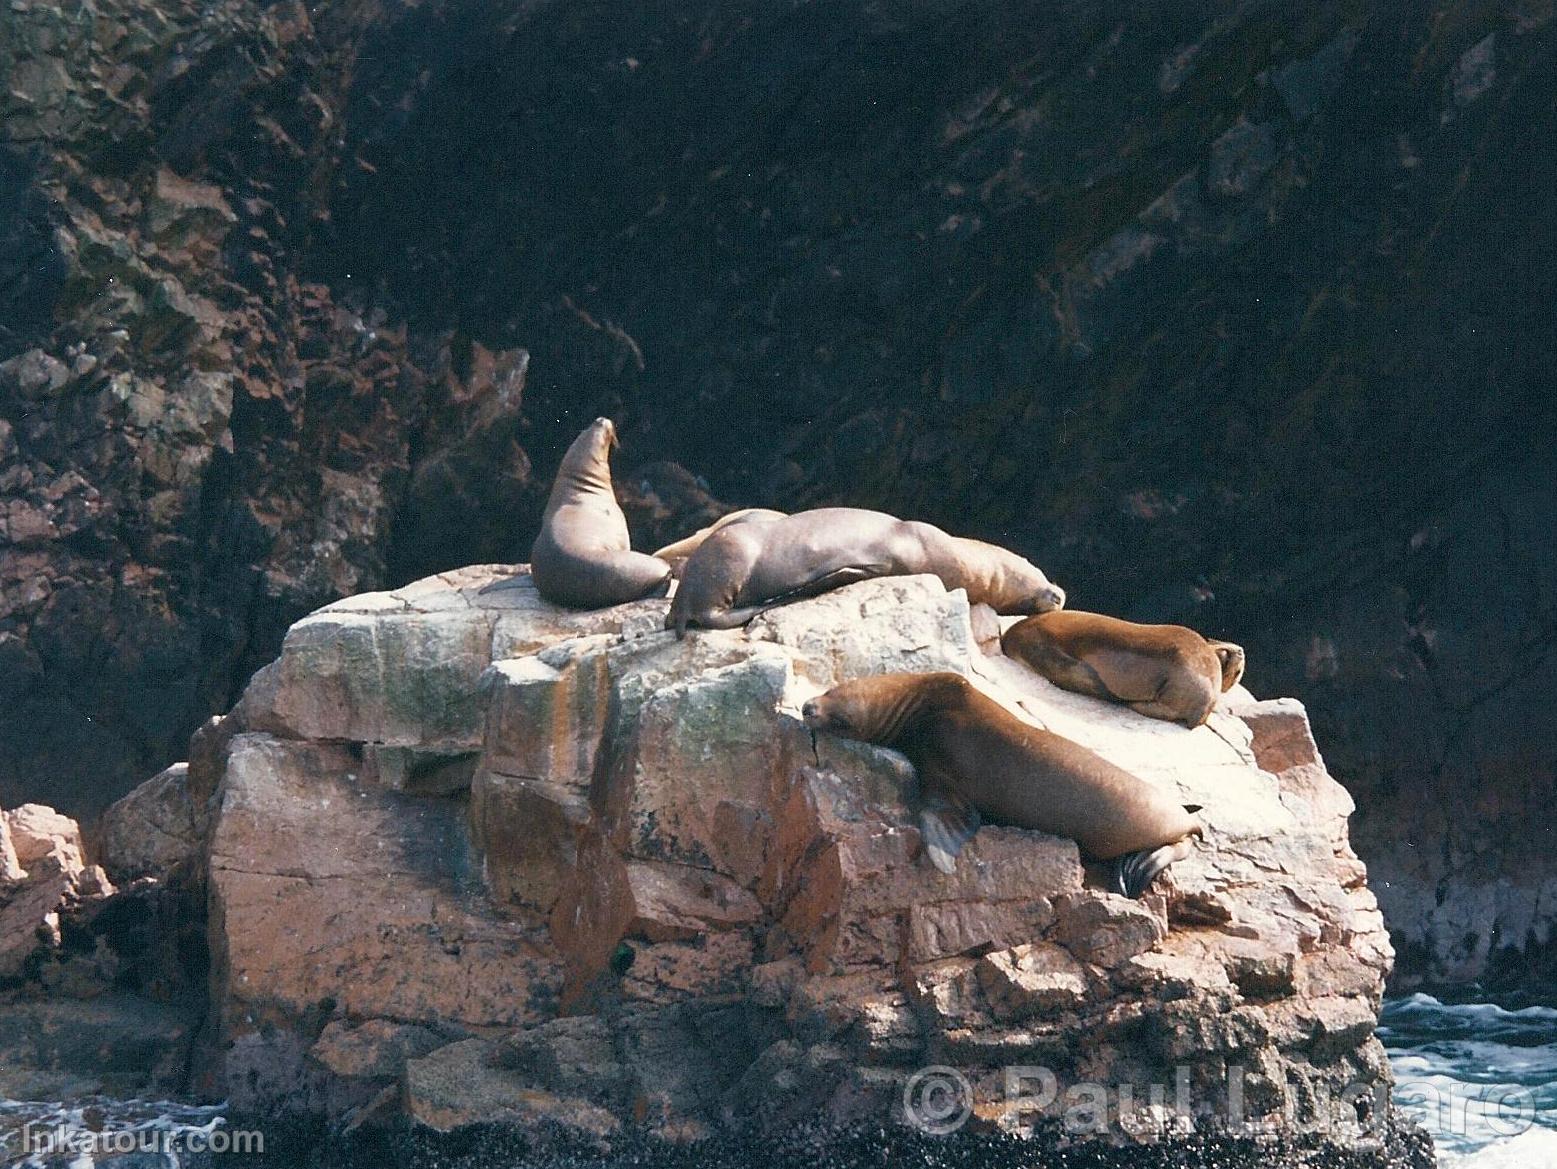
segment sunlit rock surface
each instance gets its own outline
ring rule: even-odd
[[[1300,704],[1233,693],[1207,726],[1192,731],[1057,689],[993,649],[992,620],[929,576],[873,580],[770,612],[745,630],[696,632],[680,643],[661,628],[664,600],[575,614],[541,602],[521,568],[478,567],[334,604],[298,623],[237,706],[200,739],[209,788],[209,833],[193,857],[208,887],[212,1033],[202,1086],[244,1108],[278,1107],[358,1118],[404,1112],[440,1128],[501,1116],[604,1134],[629,1124],[682,1140],[737,1123],[900,1118],[904,1080],[923,1064],[951,1064],[973,1084],[978,1122],[1001,1121],[1005,1065],[1044,1065],[1067,1080],[1172,1086],[1181,1067],[1201,1115],[1225,1112],[1234,1070],[1249,1114],[1310,1113],[1346,1084],[1380,1084],[1389,1074],[1372,1029],[1392,951],[1346,831],[1350,800],[1324,770]],[[1085,744],[1184,802],[1202,804],[1207,837],[1139,902],[1104,893],[1070,841],[1010,827],[984,826],[947,876],[927,864],[913,820],[913,770],[894,752],[822,736],[815,747],[796,716],[803,700],[842,679],[897,670],[958,670],[1017,714]]]

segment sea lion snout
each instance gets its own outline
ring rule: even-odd
[[[613,421],[608,417],[597,417],[591,427],[599,432],[608,449],[614,449],[620,445],[616,427]]]
[[[1240,681],[1245,670],[1246,660],[1244,648],[1234,643],[1221,641],[1210,641],[1211,645],[1216,654],[1222,670],[1221,691],[1226,692]]]
[[[1039,607],[1036,611],[1045,612],[1063,609],[1067,599],[1065,591],[1059,586],[1051,583],[1045,590],[1041,590],[1039,596]]]
[[[850,721],[844,704],[839,701],[839,697],[829,691],[813,698],[803,704],[801,711],[803,724],[812,732],[825,731],[848,734],[850,727]]]

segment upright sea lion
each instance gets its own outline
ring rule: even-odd
[[[1241,679],[1245,660],[1243,648],[1231,642],[1209,640],[1189,628],[1176,625],[1144,625],[1090,612],[1067,611],[1035,615],[1013,625],[1002,637],[1003,651],[1062,688],[1129,705],[1143,715],[1196,727],[1206,722],[1219,697]]]
[[[929,523],[901,520],[885,513],[853,508],[823,508],[772,519],[751,519],[713,531],[688,558],[665,625],[682,637],[689,625],[729,629],[746,623],[763,610],[786,600],[815,595],[856,581],[885,576],[927,573],[937,575],[949,589],[965,588],[971,603],[987,603],[999,613],[1026,615],[1061,608],[1066,594],[1029,561],[1003,548],[980,541],[952,536]]]
[[[957,853],[978,828],[980,811],[1013,826],[1030,828],[1075,840],[1086,858],[1111,862],[1114,890],[1137,898],[1160,871],[1189,853],[1189,838],[1204,831],[1192,811],[1078,743],[1023,722],[955,672],[875,675],[846,682],[805,703],[801,713],[807,727],[898,749],[914,764],[922,789],[921,830],[931,861],[943,871],[952,872]]]
[[[656,550],[653,555],[670,563],[674,574],[679,578],[685,562],[712,534],[732,524],[783,518],[786,513],[770,509],[757,508],[735,510],[720,517],[711,524],[686,537]]]
[[[665,586],[670,574],[669,564],[646,554],[632,551],[626,519],[616,499],[610,474],[609,455],[618,442],[613,422],[599,417],[574,440],[560,464],[544,514],[541,529],[531,549],[531,572],[539,593],[548,601],[574,608],[601,608],[642,598]]]

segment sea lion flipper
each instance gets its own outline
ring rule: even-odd
[[[933,865],[943,873],[954,873],[956,859],[966,842],[974,836],[982,822],[978,810],[964,799],[937,792],[927,795],[918,815],[919,824],[926,851]]]
[[[694,624],[709,629],[732,629],[744,626],[773,606],[769,604],[762,604],[732,609],[716,610],[697,614],[695,620],[689,620],[673,609],[667,618],[667,628],[678,628],[678,639],[683,635],[688,624]]]
[[[1025,640],[1013,635],[1023,627],[1017,625],[1002,638],[1002,646],[1007,655],[1025,663],[1039,674],[1063,688],[1108,701],[1122,701],[1121,697],[1113,692],[1091,663],[1072,655],[1051,640],[1040,636]]]
[[[889,566],[874,564],[847,565],[823,572],[792,589],[768,599],[769,606],[785,601],[819,595],[852,584],[890,574]]]
[[[1137,900],[1146,890],[1156,877],[1185,853],[1177,842],[1152,849],[1144,849],[1122,855],[1114,860],[1111,877],[1112,891]]]

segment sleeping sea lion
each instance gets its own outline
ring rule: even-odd
[[[669,564],[646,554],[632,551],[626,519],[616,499],[610,474],[609,455],[617,440],[613,422],[599,417],[576,438],[561,461],[530,557],[532,577],[542,597],[557,604],[580,609],[602,608],[643,598],[666,586],[670,573]]]
[[[952,536],[931,524],[900,519],[880,512],[850,508],[823,508],[775,518],[750,518],[712,532],[687,560],[665,625],[682,637],[690,624],[713,628],[736,628],[781,601],[811,596],[860,580],[893,575],[935,574],[949,589],[964,588],[971,603],[987,603],[999,614],[1043,613],[1063,606],[1066,594],[1029,561],[993,544]]]
[[[1241,679],[1245,658],[1243,649],[1234,643],[1210,640],[1191,629],[1176,625],[1144,625],[1090,612],[1065,611],[1033,616],[1015,624],[1002,636],[1003,651],[1062,688],[1127,705],[1143,715],[1196,727],[1206,722],[1219,697]]]
[[[806,727],[898,749],[907,756],[919,776],[923,806],[918,816],[926,849],[937,868],[952,872],[957,853],[978,828],[980,812],[1013,826],[1030,828],[1075,840],[1086,858],[1111,862],[1114,890],[1138,898],[1158,873],[1190,852],[1189,838],[1204,831],[1192,811],[1082,745],[1022,721],[955,672],[875,675],[848,681],[807,702],[801,711]]]
[[[679,579],[684,563],[709,536],[729,525],[757,520],[784,518],[785,513],[771,509],[757,508],[735,510],[718,518],[711,524],[686,537],[656,550],[653,555],[670,563],[674,574]]]

